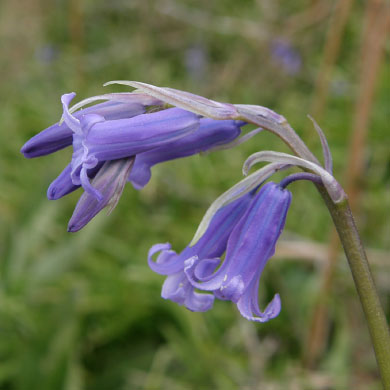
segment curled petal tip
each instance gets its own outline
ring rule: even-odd
[[[69,105],[69,104],[73,99],[76,95],[76,93],[75,92],[71,92],[69,93],[63,94],[61,97],[61,102],[67,106]]]
[[[61,96],[61,100],[63,107],[63,115],[60,122],[60,124],[63,120],[69,128],[75,133],[79,133],[81,132],[79,120],[74,117],[70,112],[69,109],[69,105],[72,100],[76,95],[73,91],[72,93],[64,94]]]

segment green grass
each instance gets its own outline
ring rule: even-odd
[[[220,194],[241,178],[241,164],[250,153],[263,149],[287,150],[272,134],[262,134],[236,149],[169,163],[154,168],[151,182],[139,193],[128,184],[117,207],[109,217],[103,212],[78,234],[68,234],[65,229],[81,191],[54,202],[46,199],[46,188],[71,158],[68,149],[40,159],[26,160],[18,151],[27,139],[59,119],[61,114],[60,94],[76,90],[79,99],[110,90],[123,91],[122,87],[101,87],[104,82],[117,79],[137,80],[184,89],[218,100],[267,106],[284,115],[320,157],[320,145],[305,116],[309,112],[329,19],[325,19],[290,37],[303,59],[302,71],[293,77],[284,73],[270,60],[269,39],[282,33],[284,23],[292,14],[308,7],[310,2],[304,0],[276,5],[274,21],[269,23],[259,2],[216,1],[184,2],[215,17],[227,15],[255,21],[267,31],[267,40],[246,38],[245,32],[219,33],[216,25],[201,28],[162,14],[157,1],[135,2],[73,1],[46,1],[0,3],[1,38],[5,45],[0,58],[2,72],[0,119],[0,389],[5,390],[212,389],[309,389],[380,388],[368,334],[349,272],[344,262],[340,262],[330,300],[330,334],[323,357],[315,371],[304,370],[301,363],[312,312],[320,282],[320,268],[312,263],[279,259],[269,263],[262,277],[261,300],[264,304],[277,290],[282,296],[283,310],[278,318],[266,324],[251,324],[241,318],[232,303],[216,302],[214,309],[206,313],[193,313],[159,297],[163,278],[147,268],[146,255],[151,244],[168,241],[179,251],[187,245],[208,205]],[[389,250],[389,152],[388,117],[389,77],[383,69],[379,77],[366,148],[367,162],[362,177],[363,191],[357,220],[364,240],[372,248]],[[335,160],[336,176],[343,182],[356,91],[363,4],[356,4],[351,15],[343,54],[334,71],[334,86],[321,125],[327,135]],[[324,243],[329,241],[331,222],[318,194],[308,183],[292,185],[294,198],[285,229],[299,237]],[[190,74],[186,66],[186,56],[190,47],[198,47],[206,59],[200,79]],[[385,281],[379,287],[389,314],[389,286]],[[389,265],[376,269],[384,281],[389,278]]]

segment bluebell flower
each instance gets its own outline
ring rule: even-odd
[[[125,97],[119,94],[106,95],[111,96],[117,99],[122,99],[122,101],[114,100],[110,100],[103,103],[96,104],[90,107],[82,109],[74,113],[73,116],[78,119],[87,114],[97,114],[102,116],[107,120],[112,120],[130,118],[145,113],[146,106],[158,104],[158,100],[141,94],[129,94]],[[67,124],[64,122],[55,124],[42,131],[27,141],[21,149],[21,151],[26,158],[33,158],[43,156],[57,151],[71,145],[73,140],[73,132]]]
[[[239,136],[244,122],[232,119],[220,120],[202,118],[200,113],[182,108],[164,108],[164,101],[147,93],[133,92],[134,93],[109,94],[89,98],[77,104],[70,109],[69,105],[76,94],[64,94],[61,99],[63,107],[62,121],[46,129],[32,138],[22,147],[21,152],[28,158],[43,156],[57,151],[68,146],[73,146],[73,153],[71,161],[49,187],[47,193],[49,199],[58,199],[81,187],[86,191],[86,195],[82,195],[69,226],[70,231],[78,230],[106,205],[112,202],[106,197],[113,192],[113,188],[122,187],[124,164],[110,164],[110,169],[105,168],[103,178],[98,174],[107,161],[132,159],[132,167],[127,178],[138,189],[144,187],[150,179],[152,166],[158,163],[195,154],[228,144]],[[234,113],[232,106],[215,102],[183,92],[177,91],[179,99],[184,99],[191,109],[190,99],[219,117],[224,118]],[[109,101],[76,111],[75,110],[102,98]],[[116,172],[120,166],[120,179],[108,180],[108,172]],[[96,202],[91,199],[88,194],[95,197]],[[88,202],[95,207],[86,207]],[[157,105],[157,109],[147,109]],[[169,90],[171,94],[177,93]]]
[[[150,250],[148,256],[148,262],[151,269],[157,273],[168,276],[163,285],[161,296],[165,299],[168,299],[186,307],[192,311],[207,311],[212,307],[214,299],[214,295],[197,293],[194,288],[190,283],[184,271],[185,262],[190,259],[198,259],[201,261],[205,260],[203,271],[204,275],[214,272],[215,264],[212,259],[220,257],[225,251],[228,238],[235,226],[246,211],[254,196],[253,192],[245,195],[219,210],[214,216],[206,232],[194,246],[187,246],[182,252],[178,254],[172,250],[169,243],[163,244],[156,244]],[[152,258],[157,253],[159,254],[155,262]]]
[[[275,245],[283,229],[291,199],[291,193],[277,184],[270,182],[263,186],[253,200],[243,216],[235,225],[228,239],[225,258],[222,263],[218,258],[191,257],[185,261],[185,274],[193,287],[203,291],[213,292],[215,297],[222,300],[230,300],[236,304],[242,316],[249,320],[260,322],[264,322],[277,316],[281,309],[280,296],[276,294],[265,310],[261,312],[258,302],[258,290],[260,277],[265,265],[275,251]],[[218,268],[214,273],[209,271]]]
[[[276,39],[272,41],[270,50],[273,61],[281,66],[286,73],[290,75],[294,75],[298,73],[302,66],[302,59],[299,53],[288,41],[281,39]]]
[[[151,167],[159,163],[188,156],[207,151],[221,145],[227,144],[237,138],[241,133],[241,127],[247,123],[241,121],[225,120],[218,121],[206,118],[202,118],[200,121],[199,129],[195,132],[168,143],[162,146],[143,153],[137,154],[136,158],[128,179],[136,189],[142,189],[149,181],[151,177]],[[71,164],[68,164],[58,177],[50,184],[47,193],[48,198],[52,200],[58,199],[79,188],[81,186],[73,184],[71,177]],[[100,162],[96,167],[88,170],[87,174],[90,179],[94,177],[104,162]]]
[[[190,156],[199,153],[204,152],[221,145],[229,143],[238,137],[241,133],[241,127],[247,123],[241,121],[227,120],[216,120],[205,118],[201,118],[199,129],[195,132],[186,136],[149,151],[136,155],[135,163],[131,172],[129,178],[135,188],[140,189],[144,187],[149,181],[151,177],[151,167],[159,163],[171,160]]]
[[[172,141],[196,130],[199,126],[199,117],[195,114],[179,108],[171,108],[153,113],[143,114],[130,118],[107,121],[103,116],[96,114],[87,114],[78,119],[69,112],[68,106],[75,94],[62,95],[64,121],[73,132],[73,154],[71,164],[71,178],[74,185],[81,185],[86,191],[95,196],[98,200],[102,197],[97,190],[91,185],[88,175],[88,170],[95,168],[100,161],[114,160],[133,156]]]
[[[200,115],[178,108],[170,108],[150,113],[145,113],[146,107],[150,105],[162,106],[162,102],[155,98],[144,94],[119,94],[103,95],[113,100],[84,109],[72,114],[69,105],[75,93],[62,95],[64,123],[58,123],[43,131],[31,139],[22,147],[21,152],[28,158],[46,155],[71,145],[74,147],[71,161],[48,189],[48,199],[57,199],[82,186],[87,194],[82,195],[70,222],[68,231],[77,231],[104,207],[110,204],[115,204],[127,180],[136,155],[172,142],[197,130],[199,126]],[[124,162],[113,163],[106,166],[106,162],[123,160]],[[92,101],[102,97],[87,98],[87,102]],[[127,167],[131,159],[131,166]]]

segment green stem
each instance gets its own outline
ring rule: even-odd
[[[358,294],[366,317],[377,361],[385,390],[390,390],[390,334],[389,329],[383,309],[381,305],[370,269],[366,254],[361,241],[347,200],[337,204],[333,203],[322,186],[317,186],[327,205],[337,230],[347,258]]]
[[[332,217],[345,252],[366,318],[371,336],[376,357],[385,390],[390,390],[390,334],[385,315],[379,299],[370,269],[366,254],[364,249],[347,200],[344,200],[338,203],[333,202],[323,185],[316,184],[317,188],[325,201]],[[256,114],[256,110],[246,107],[239,107],[239,112],[243,120],[261,127],[272,132],[281,138],[291,149],[298,156],[318,164],[316,157],[312,154],[305,144],[295,132],[287,123],[283,126]]]

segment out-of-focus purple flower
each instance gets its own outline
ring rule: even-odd
[[[71,93],[62,96],[64,121],[73,132],[73,154],[71,164],[71,178],[74,185],[81,185],[85,190],[100,200],[102,195],[91,185],[88,175],[88,170],[92,169],[101,161],[114,160],[132,156],[163,145],[186,135],[196,130],[199,125],[199,117],[195,114],[179,108],[171,108],[153,113],[143,114],[131,118],[112,120],[106,120],[103,116],[96,114],[87,114],[78,119],[69,112],[68,105],[75,95]]]
[[[202,152],[204,152],[217,146],[231,142],[240,135],[241,131],[240,127],[246,124],[245,122],[230,120],[224,120],[218,121],[206,118],[200,120],[199,129],[195,132],[165,145],[137,155],[133,168],[130,174],[129,179],[136,189],[141,189],[148,183],[151,177],[151,167],[159,163],[175,159],[190,156]]]
[[[187,49],[185,53],[185,63],[187,71],[190,77],[194,80],[199,82],[205,80],[205,75],[207,68],[208,62],[207,53],[204,46],[200,44],[196,44]]]
[[[200,240],[193,246],[188,246],[179,254],[170,249],[171,247],[169,243],[163,244],[156,244],[150,250],[148,256],[148,263],[152,270],[167,277],[163,285],[162,292],[162,297],[173,301],[181,305],[185,305],[190,311],[207,311],[212,307],[214,299],[213,294],[200,294],[194,291],[194,287],[191,285],[184,272],[185,260],[197,258],[195,259],[205,260],[205,266],[202,271],[206,274],[211,274],[215,268],[215,263],[212,259],[221,256],[225,251],[228,238],[237,223],[244,214],[253,198],[253,193],[249,193],[244,196],[236,200],[218,211],[211,221],[207,230]],[[152,258],[157,252],[160,252],[155,263]]]
[[[302,64],[302,60],[300,55],[298,52],[288,41],[280,39],[276,39],[271,42],[271,46],[270,48],[272,60],[277,64],[280,65],[285,72],[290,75],[295,75],[300,71]]]
[[[261,311],[258,304],[258,289],[260,277],[263,269],[268,260],[274,253],[276,243],[283,229],[291,199],[291,193],[277,184],[270,182],[262,187],[243,216],[235,226],[228,240],[225,259],[219,268],[214,272],[209,272],[212,268],[216,269],[221,261],[214,258],[209,259],[197,257],[192,257],[185,261],[185,273],[192,286],[201,290],[213,292],[218,299],[233,301],[237,306],[242,316],[251,321],[264,322],[277,316],[281,309],[280,296],[276,294],[265,310]]]
[[[47,44],[37,48],[35,52],[35,55],[38,61],[46,65],[50,64],[58,58],[59,54],[59,48],[56,46],[51,44]]]

